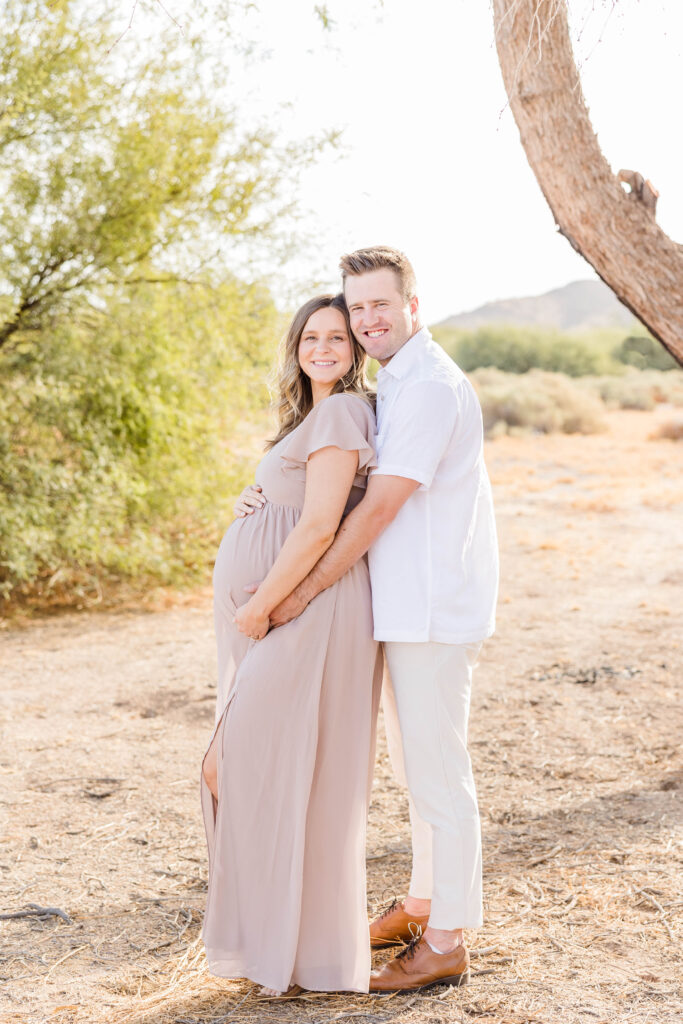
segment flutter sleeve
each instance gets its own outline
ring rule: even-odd
[[[366,486],[368,472],[377,466],[374,441],[375,435],[375,416],[369,404],[359,397],[347,394],[336,394],[324,399],[314,407],[302,423],[292,433],[281,454],[284,470],[305,474],[306,464],[311,454],[323,448],[331,446],[350,451],[357,450],[360,456],[354,486]]]

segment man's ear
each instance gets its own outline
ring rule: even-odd
[[[419,307],[419,302],[417,296],[416,296],[411,299],[410,304],[410,309],[412,320],[416,321],[418,317]]]

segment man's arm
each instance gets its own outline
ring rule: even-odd
[[[270,622],[273,627],[282,625],[299,615],[315,596],[341,578],[365,553],[378,536],[395,517],[401,507],[420,485],[418,481],[403,477],[376,474],[369,478],[366,494],[360,503],[344,520],[333,543],[309,573],[288,597],[283,600],[270,614]]]

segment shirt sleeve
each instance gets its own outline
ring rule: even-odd
[[[404,477],[416,481],[426,489],[430,486],[438,466],[444,455],[455,428],[458,410],[458,398],[454,390],[446,383],[428,380],[415,382],[402,389],[390,408],[384,437],[378,440],[378,467],[372,471],[372,475],[388,475]]]
[[[304,473],[308,459],[315,451],[331,446],[346,450],[357,450],[359,459],[355,485],[364,485],[368,473],[376,464],[374,443],[375,417],[369,404],[355,395],[335,394],[320,402],[293,433],[281,456],[286,468]]]

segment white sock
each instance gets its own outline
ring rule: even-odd
[[[445,951],[440,950],[434,946],[427,940],[426,940],[431,950],[440,955],[445,955]]]

